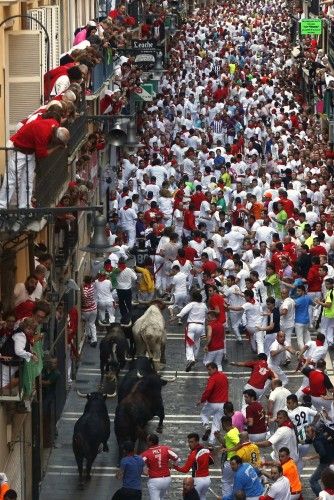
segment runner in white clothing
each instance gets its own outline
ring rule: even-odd
[[[97,279],[95,281],[96,298],[98,310],[98,317],[100,322],[104,325],[115,322],[115,315],[114,300],[112,294],[112,286],[111,281],[107,278],[105,273],[100,272]]]
[[[186,372],[189,372],[195,363],[196,362],[200,346],[200,338],[205,336],[205,325],[206,315],[208,311],[207,306],[202,301],[202,296],[200,292],[196,291],[192,294],[192,301],[183,308],[176,316],[178,318],[182,318],[188,314],[187,322],[187,326],[185,330],[186,358]]]
[[[174,300],[174,304],[168,307],[172,318],[174,315],[174,310],[180,310],[186,305],[188,298],[188,277],[186,273],[180,271],[180,265],[173,264],[171,271],[172,278],[171,280],[171,284],[167,291],[173,293]],[[182,324],[181,318],[179,318],[179,323]]]

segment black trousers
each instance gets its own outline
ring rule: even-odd
[[[112,500],[141,500],[142,498],[142,494],[141,490],[138,490],[127,488],[122,487],[122,488],[116,491],[112,498]]]
[[[117,293],[119,302],[119,308],[121,315],[121,323],[128,324],[131,319],[132,307],[132,290],[130,289],[125,290],[119,289],[117,289]]]

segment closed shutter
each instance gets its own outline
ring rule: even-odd
[[[42,70],[43,74],[47,72],[47,59],[48,55],[47,48],[46,34],[42,29],[39,23],[34,21],[33,19],[29,19],[29,26],[30,30],[37,31],[41,31],[41,46],[42,66]],[[44,26],[46,27],[46,13],[44,9],[40,8],[36,9],[31,9],[27,11],[27,14],[32,17],[38,21]]]
[[[19,499],[25,499],[24,484],[24,443],[24,434],[23,429],[19,435],[17,441],[12,445],[13,447],[11,452],[7,460],[6,465],[5,471],[7,476],[8,476],[10,487],[16,491]]]
[[[60,20],[60,11],[59,6],[48,6],[44,7],[45,11],[46,22],[45,26],[49,35],[50,39],[50,70],[58,66],[59,66],[60,52],[60,35],[61,31]]]
[[[7,42],[5,82],[6,90],[6,132],[7,138],[14,132],[18,122],[40,107],[43,102],[42,54],[41,53],[41,33],[38,31],[22,30],[8,33]]]

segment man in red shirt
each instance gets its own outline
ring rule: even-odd
[[[267,429],[265,413],[264,409],[261,403],[258,402],[256,392],[252,389],[246,389],[243,393],[245,402],[247,406],[246,410],[247,430],[249,435],[250,441],[257,442],[262,441],[266,439]]]
[[[225,345],[224,326],[217,318],[220,313],[216,311],[210,311],[208,314],[208,320],[206,338],[206,345],[204,348],[205,353],[203,361],[205,365],[212,362],[216,363],[218,367],[218,371],[222,371],[222,360],[224,356],[225,352]]]
[[[313,301],[316,298],[320,298],[321,294],[322,285],[323,279],[319,272],[320,268],[320,259],[317,255],[312,257],[311,263],[312,263],[307,275],[308,293],[312,298]]]
[[[326,368],[326,363],[324,359],[321,359],[316,362],[316,367],[315,369],[309,366],[311,360],[307,360],[302,370],[302,374],[306,376],[309,380],[309,387],[305,387],[302,392],[311,396],[312,403],[316,410],[320,411],[324,408],[332,421],[333,417],[333,396],[334,388],[328,376],[325,372]],[[331,393],[329,397],[327,396],[327,392]]]
[[[313,256],[318,256],[323,255],[327,256],[328,253],[325,247],[320,244],[320,241],[324,242],[325,238],[324,234],[319,234],[318,236],[314,236],[313,239],[313,245],[311,249],[310,250],[310,254]]]
[[[164,498],[171,483],[171,479],[169,465],[169,461],[175,462],[178,460],[178,456],[169,446],[163,445],[159,445],[159,437],[155,434],[149,434],[147,437],[148,449],[141,454],[142,457],[148,470],[149,481],[147,482],[150,498]]]
[[[267,389],[270,385],[270,381],[278,377],[275,374],[268,366],[267,360],[267,356],[264,352],[257,355],[257,360],[253,361],[235,362],[230,362],[230,365],[235,366],[251,368],[251,373],[250,377],[248,381],[244,387],[244,390],[250,389],[254,390],[257,396],[257,399],[259,399],[263,396]]]
[[[183,231],[184,236],[187,237],[191,236],[191,232],[195,230],[196,230],[196,224],[195,220],[194,207],[193,203],[189,203],[189,208],[184,210],[184,214]]]
[[[174,465],[174,469],[180,472],[187,473],[192,468],[192,476],[194,479],[195,488],[201,498],[206,498],[206,494],[210,485],[211,481],[209,474],[209,466],[213,464],[214,462],[209,449],[203,447],[199,442],[200,439],[198,433],[192,433],[187,436],[190,451],[186,463],[182,466]]]
[[[70,137],[67,129],[59,126],[60,124],[58,120],[53,118],[43,118],[43,114],[41,117],[22,126],[19,131],[10,138],[14,150],[10,151],[8,157],[8,165],[7,169],[0,192],[0,209],[8,208],[15,190],[18,189],[18,204],[19,208],[31,207],[31,199],[33,187],[36,159],[45,158],[61,147],[65,147]]]
[[[279,189],[279,194],[280,202],[283,207],[283,208],[287,214],[288,219],[293,217],[294,213],[294,202],[293,204],[292,200],[288,199],[288,195],[286,191],[283,189]]]
[[[197,184],[195,193],[191,196],[191,202],[192,202],[194,207],[194,211],[199,211],[202,201],[206,200],[206,197],[202,190],[202,186]]]
[[[201,417],[202,423],[206,430],[202,438],[204,442],[209,439],[209,444],[214,444],[215,440],[215,432],[220,431],[221,419],[224,413],[224,405],[228,400],[228,380],[224,372],[220,372],[219,373],[217,363],[211,362],[206,365],[209,377],[206,387],[197,406],[205,402],[201,412]],[[212,416],[212,424],[210,429],[209,421]]]
[[[213,310],[219,313],[217,320],[218,321],[223,325],[224,325],[226,321],[225,302],[223,296],[218,293],[218,288],[212,285],[211,285],[208,289],[209,299],[208,303],[210,311],[211,310]]]

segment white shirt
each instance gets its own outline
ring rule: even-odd
[[[174,294],[187,294],[187,281],[188,275],[183,272],[179,272],[174,276],[172,277],[171,283],[174,287]]]
[[[195,302],[191,302],[185,306],[176,316],[181,318],[188,314],[187,324],[188,323],[200,323],[204,325],[206,317],[206,314],[208,310],[206,305],[203,303]]]
[[[124,227],[125,228],[135,228],[135,222],[137,219],[137,215],[134,209],[132,208],[125,209],[127,210],[121,209],[119,212],[119,217],[120,225]]]
[[[239,253],[244,239],[244,235],[239,232],[232,229],[231,231],[224,236],[224,242],[226,246],[232,249],[234,253]]]
[[[273,390],[272,390],[269,396],[269,401],[271,401],[274,403],[272,412],[272,416],[276,418],[278,410],[286,410],[287,408],[286,403],[287,405],[286,399],[291,393],[289,390],[284,387],[277,387]]]
[[[25,334],[21,331],[19,331],[12,336],[14,343],[14,350],[16,355],[22,358],[28,362],[29,362],[33,355],[33,354],[27,351],[25,351],[25,348],[27,341]]]
[[[111,302],[113,301],[112,294],[112,287],[111,283],[109,279],[104,279],[103,281],[97,280],[95,281],[95,285],[97,302]]]
[[[126,290],[131,289],[132,283],[132,282],[137,280],[137,276],[135,272],[131,269],[130,268],[126,268],[117,275],[117,289],[124,290]]]
[[[268,440],[272,444],[274,452],[274,459],[278,460],[278,450],[283,447],[287,447],[290,451],[290,455],[292,459],[296,462],[298,461],[299,455],[297,444],[297,441],[294,429],[286,426],[280,426],[275,432]]]
[[[241,306],[243,309],[245,313],[246,319],[246,326],[255,328],[256,325],[261,325],[262,323],[261,307],[259,303],[255,302],[254,304],[250,302],[247,302]]]
[[[306,440],[306,427],[313,422],[314,418],[317,414],[317,410],[304,406],[299,406],[293,410],[288,411],[288,415],[294,424],[296,428],[300,441]]]
[[[325,359],[328,349],[328,345],[326,341],[323,346],[318,346],[316,345],[316,341],[308,341],[305,345],[309,347],[305,353],[304,352],[304,357],[307,358],[311,359],[314,363],[321,359]]]
[[[255,236],[255,240],[257,240],[258,244],[263,241],[265,241],[269,247],[272,241],[272,235],[275,231],[272,227],[266,226],[260,226],[256,231]]]
[[[287,310],[287,315],[282,315],[281,313],[280,319],[280,323],[282,331],[283,330],[287,328],[293,328],[295,323],[295,303],[293,299],[289,297],[287,297],[282,303],[280,307],[280,312],[283,310]]]
[[[291,496],[290,489],[290,483],[287,477],[283,476],[281,476],[271,485],[267,493],[267,495],[274,499],[275,500],[290,500]]]
[[[249,267],[250,269],[258,272],[260,280],[264,280],[266,276],[266,269],[267,261],[265,257],[261,256],[258,257],[255,257],[251,263],[250,262]]]
[[[268,359],[268,363],[269,367],[273,369],[275,372],[275,367],[279,367],[286,359],[286,351],[283,351],[275,356],[271,357],[271,352],[276,351],[282,348],[283,347],[282,343],[281,345],[277,340],[275,340],[270,347],[270,354]],[[284,345],[284,347],[288,345],[286,341],[284,341]]]

